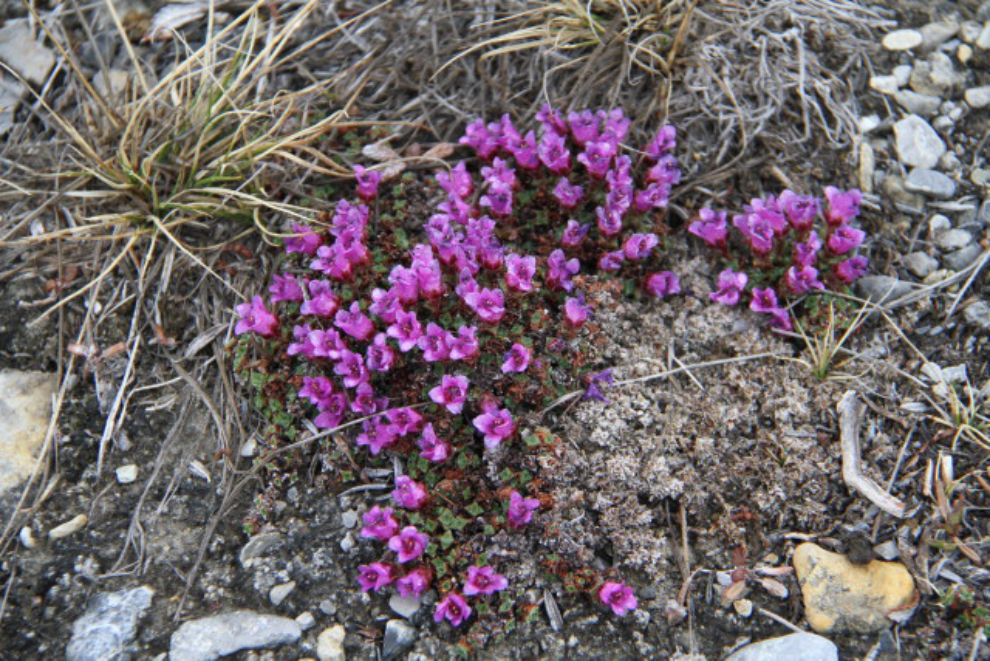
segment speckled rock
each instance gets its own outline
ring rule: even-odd
[[[143,586],[137,588],[95,595],[90,601],[84,614],[73,623],[71,639],[66,650],[67,661],[102,661],[126,659],[134,639],[138,622],[151,603],[154,592],[150,588]]]
[[[946,150],[945,144],[932,127],[922,117],[915,115],[910,115],[894,124],[895,144],[899,159],[907,165],[914,167],[933,168],[937,163]]]
[[[909,82],[911,88],[918,93],[945,98],[964,83],[965,77],[962,73],[956,71],[950,57],[943,53],[937,52],[931,54],[926,60],[916,61]]]
[[[51,398],[56,386],[54,375],[46,373],[3,370],[0,374],[0,495],[16,486],[29,476],[35,465],[35,458],[45,438],[51,412]]]
[[[913,578],[903,564],[874,560],[864,565],[854,565],[845,556],[828,551],[814,544],[808,543],[798,546],[794,553],[793,560],[796,576],[801,587],[807,620],[817,633],[840,632],[870,633],[884,630],[892,624],[889,614],[897,612],[905,612],[914,607],[918,599]]]
[[[966,321],[982,329],[986,330],[990,329],[990,305],[983,301],[978,301],[967,306],[964,310],[964,317]]]
[[[788,635],[761,641],[747,645],[728,656],[725,661],[838,661],[838,650],[835,644],[821,636],[809,633],[796,633]]]
[[[245,649],[270,649],[297,642],[302,634],[299,624],[292,619],[246,611],[236,611],[185,622],[172,634],[169,661],[210,661]]]

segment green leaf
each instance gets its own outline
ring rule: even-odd
[[[446,530],[443,534],[438,537],[437,539],[443,549],[446,550],[450,548],[454,543],[454,539],[453,535],[450,530]]]
[[[526,446],[532,448],[536,447],[540,445],[540,440],[535,434],[529,433],[524,436],[523,440]]]
[[[470,521],[456,516],[448,508],[442,508],[437,519],[448,531],[452,530],[461,531]]]
[[[484,531],[485,535],[490,537],[494,535],[495,535],[496,532],[494,527],[493,526],[489,524],[484,527]]]
[[[507,468],[503,468],[503,470],[499,473],[499,477],[501,481],[505,483],[509,483],[514,477],[512,472]]]
[[[395,229],[394,233],[396,246],[404,250],[409,249],[409,239],[407,234],[404,229],[400,227]]]
[[[477,503],[473,503],[466,507],[466,511],[473,516],[477,517],[481,515],[485,510]]]
[[[446,575],[448,571],[448,567],[446,563],[443,559],[439,558],[434,558],[431,563],[436,573],[437,578],[441,578]]]

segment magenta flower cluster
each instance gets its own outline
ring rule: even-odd
[[[748,261],[749,274],[738,267],[725,269],[719,273],[716,291],[709,294],[712,301],[733,307],[748,297],[750,310],[768,315],[772,326],[784,330],[792,330],[791,316],[782,301],[820,290],[850,284],[867,272],[867,257],[853,254],[865,239],[866,233],[853,225],[859,214],[862,195],[857,189],[842,191],[834,187],[826,187],[825,201],[786,190],[779,196],[752,200],[743,213],[732,218],[731,226],[738,231],[738,239],[733,243],[727,212],[702,208],[687,230],[729,258],[742,263],[747,250],[751,257]],[[775,282],[767,281],[767,274],[780,271],[783,275]],[[756,285],[757,280],[762,280],[762,287]]]

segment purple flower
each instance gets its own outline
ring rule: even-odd
[[[476,326],[463,326],[458,329],[458,333],[451,344],[450,351],[450,358],[453,360],[469,360],[478,355],[480,349],[478,341],[476,337]]]
[[[375,332],[374,324],[371,321],[362,311],[358,302],[353,302],[348,310],[340,309],[335,316],[335,325],[344,332],[358,340],[365,341],[369,339]]]
[[[479,157],[486,161],[491,159],[497,152],[499,148],[497,137],[492,135],[482,119],[477,119],[476,121],[468,125],[465,130],[465,136],[461,137],[458,143],[472,147],[475,150]]]
[[[609,252],[603,254],[598,263],[598,268],[603,271],[610,272],[614,272],[620,270],[625,260],[625,253],[620,250],[619,251]]]
[[[655,183],[650,183],[647,187],[635,193],[634,208],[638,213],[645,213],[651,209],[666,207],[669,201],[670,191],[670,185]]]
[[[568,260],[561,249],[556,249],[549,255],[548,260],[547,287],[552,290],[557,290],[570,291],[573,287],[572,277],[579,271],[580,266],[580,262],[575,258]]]
[[[512,188],[499,182],[493,182],[489,187],[485,195],[482,195],[479,201],[479,206],[491,209],[492,213],[501,217],[511,215],[512,211],[513,197]]]
[[[681,174],[678,164],[677,159],[670,155],[664,155],[659,158],[656,164],[649,169],[646,176],[646,181],[669,187],[673,186],[679,183],[681,179]]]
[[[840,225],[851,221],[859,215],[862,198],[862,194],[859,190],[854,189],[844,192],[834,187],[830,186],[825,188],[825,194],[828,204],[825,213],[825,218],[829,225]]]
[[[265,337],[272,337],[279,327],[278,319],[265,308],[263,297],[255,295],[250,302],[237,305],[235,311],[241,318],[235,326],[235,334],[240,335],[250,331]]]
[[[505,276],[507,287],[511,290],[522,292],[527,292],[532,291],[533,287],[532,280],[536,272],[536,258],[532,256],[523,257],[515,253],[512,253],[507,256],[505,261],[506,269],[506,276]]]
[[[406,312],[401,310],[396,313],[396,321],[386,331],[388,336],[398,341],[400,350],[404,353],[417,346],[419,340],[422,335],[422,327],[414,312]]]
[[[348,402],[346,396],[342,393],[337,393],[328,400],[321,403],[325,407],[321,412],[313,421],[314,425],[320,429],[331,429],[337,427],[343,419],[348,409]]]
[[[612,165],[612,161],[617,154],[617,143],[607,138],[593,141],[587,142],[583,151],[577,156],[577,160],[586,167],[590,175],[597,179],[603,179]]]
[[[616,615],[621,617],[631,610],[634,610],[639,606],[633,590],[629,587],[625,586],[625,582],[618,582],[607,581],[598,589],[598,599],[605,605],[611,608]]]
[[[551,131],[565,136],[567,132],[567,125],[560,113],[549,104],[544,103],[540,111],[536,114],[536,118],[543,126],[545,131]]]
[[[657,134],[648,144],[645,150],[648,157],[654,160],[658,160],[662,156],[674,150],[676,146],[676,128],[670,125],[666,125],[661,128]]]
[[[307,399],[322,410],[335,393],[333,383],[327,378],[322,376],[314,377],[303,376],[303,386],[298,392],[298,397]]]
[[[510,528],[515,529],[520,529],[529,523],[533,517],[533,512],[539,508],[540,504],[539,500],[535,499],[525,498],[516,491],[511,491],[510,500],[507,512],[507,523]]]
[[[505,312],[503,292],[499,289],[492,289],[484,288],[474,292],[469,293],[465,298],[467,305],[472,308],[481,320],[487,323],[496,323],[501,320]]]
[[[597,227],[600,233],[604,236],[608,237],[613,236],[621,232],[623,225],[622,215],[616,208],[598,206],[596,209]]]
[[[284,246],[287,253],[298,253],[307,255],[311,255],[315,254],[324,241],[321,235],[313,231],[310,227],[293,222],[293,233],[299,236],[284,237]]]
[[[752,248],[756,253],[763,254],[769,253],[774,247],[775,232],[774,227],[766,217],[756,214],[746,214],[733,217],[733,223],[744,235]]]
[[[659,244],[659,239],[656,234],[652,233],[646,234],[637,233],[630,236],[626,241],[623,248],[626,258],[633,260],[639,260],[646,259],[654,248]]]
[[[645,283],[647,291],[658,298],[662,298],[666,296],[676,294],[681,292],[679,277],[675,274],[669,271],[664,271],[655,273],[649,275]]]
[[[496,157],[493,162],[492,166],[484,166],[481,171],[485,182],[491,186],[502,186],[511,190],[517,187],[518,181],[513,168],[509,167],[508,163],[500,158]]]
[[[810,196],[801,196],[790,190],[786,190],[779,196],[779,205],[791,226],[798,232],[803,232],[811,229],[815,219],[820,211],[820,202],[817,198]]]
[[[544,133],[538,144],[537,153],[542,163],[555,175],[562,175],[568,173],[571,167],[570,154],[567,148],[563,135],[552,130]]]
[[[581,200],[583,193],[583,187],[576,185],[572,185],[566,177],[562,177],[556,185],[553,191],[555,197],[564,209],[570,210],[575,208]]]
[[[407,598],[414,597],[418,597],[429,588],[431,580],[430,572],[426,568],[420,567],[415,569],[396,581],[395,586],[400,596]]]
[[[381,182],[382,176],[381,172],[368,170],[359,164],[353,167],[358,186],[356,190],[359,197],[366,202],[373,200],[377,197],[378,192],[378,188]]]
[[[365,355],[365,365],[371,371],[386,373],[394,366],[397,357],[395,351],[388,345],[385,333],[377,333],[372,343],[367,347]]]
[[[334,367],[334,373],[343,377],[343,382],[346,388],[356,388],[360,383],[368,381],[368,373],[364,363],[362,355],[345,349],[340,352],[340,357]]]
[[[425,505],[428,499],[428,495],[425,487],[421,484],[404,475],[400,475],[395,479],[396,489],[391,492],[392,498],[396,505],[408,509],[415,510],[419,509]]]
[[[398,435],[404,436],[412,432],[418,432],[422,425],[423,417],[416,410],[410,407],[401,407],[387,410],[385,414],[389,421],[392,427],[394,427]]]
[[[822,243],[816,232],[811,232],[808,237],[806,243],[796,243],[794,250],[794,263],[798,266],[810,266],[814,264],[816,260],[818,252],[822,246]]]
[[[466,400],[469,383],[469,379],[465,376],[460,375],[454,376],[448,375],[444,375],[441,380],[441,384],[430,390],[429,395],[432,401],[440,405],[445,406],[450,413],[455,414],[461,413]]]
[[[441,463],[450,457],[450,447],[445,441],[437,437],[432,422],[425,425],[417,443],[421,451],[421,456],[429,461],[436,463]]]
[[[566,247],[573,248],[579,247],[584,240],[590,228],[590,224],[579,224],[576,220],[570,219],[568,221],[561,238],[561,244]]]
[[[332,290],[332,284],[325,280],[313,280],[308,283],[308,287],[310,294],[310,299],[304,302],[300,308],[300,313],[306,315],[310,315],[322,317],[331,317],[336,313],[340,306],[340,299],[336,296]]]
[[[384,563],[377,562],[367,565],[361,565],[358,569],[359,573],[357,579],[363,592],[373,591],[376,592],[389,585],[394,581],[394,568],[390,565]]]
[[[518,165],[524,169],[531,171],[537,169],[540,163],[537,153],[537,142],[535,134],[531,129],[519,143],[509,148]]]
[[[381,422],[381,416],[377,416],[374,419],[365,421],[362,426],[363,431],[356,437],[355,441],[356,445],[368,447],[369,451],[372,456],[377,456],[382,450],[395,444],[397,437],[396,429],[391,425],[386,425]]]
[[[567,298],[563,307],[564,319],[568,326],[572,328],[579,328],[588,320],[590,312],[590,307],[585,304],[583,294],[576,298]]]
[[[385,543],[398,532],[399,525],[395,518],[391,507],[382,508],[377,505],[375,505],[362,516],[364,525],[360,533],[362,537],[377,539]]]
[[[484,435],[484,441],[486,448],[493,450],[503,441],[511,437],[516,432],[516,426],[510,412],[507,408],[499,409],[493,406],[486,411],[473,419],[473,424],[478,431]]]
[[[748,277],[745,273],[735,272],[730,268],[722,271],[718,277],[718,290],[709,295],[712,301],[731,306],[736,305],[739,301],[742,293],[748,281]]]
[[[387,324],[395,323],[396,313],[402,309],[402,304],[397,294],[392,290],[384,290],[376,287],[372,292],[372,302],[369,307],[369,311]]]
[[[866,257],[862,256],[856,256],[845,260],[837,264],[833,268],[833,273],[840,282],[847,284],[852,283],[866,273],[868,265],[868,261]]]
[[[597,385],[601,384],[610,386],[614,385],[614,380],[611,369],[607,369],[595,374],[584,376],[587,384],[585,393],[582,396],[582,400],[589,400],[600,401],[604,403],[608,403],[607,399]]]
[[[707,208],[702,208],[699,212],[699,220],[692,222],[689,226],[688,231],[702,239],[709,245],[715,247],[720,247],[725,245],[727,237],[727,216],[726,212],[716,212]]]
[[[404,564],[420,557],[425,551],[429,543],[429,539],[427,535],[419,532],[415,526],[405,526],[399,534],[391,538],[388,542],[388,548],[397,554],[399,563]]]
[[[359,383],[355,389],[354,396],[350,406],[352,412],[358,413],[364,415],[370,415],[387,405],[387,398],[376,398],[374,389],[368,382]]]
[[[425,333],[419,338],[418,345],[423,352],[423,358],[428,362],[443,361],[449,359],[450,349],[450,344],[453,340],[452,334],[436,324],[432,322],[430,322]]]
[[[340,244],[335,243],[329,246],[320,246],[317,250],[317,259],[310,262],[310,268],[323,273],[338,281],[347,281],[353,276],[353,264]]]
[[[519,343],[514,343],[510,349],[505,355],[501,370],[504,373],[514,372],[521,373],[526,371],[530,364],[532,355],[531,349]]]
[[[321,330],[317,329],[310,332],[307,338],[307,342],[311,348],[311,356],[328,358],[335,361],[340,359],[341,353],[348,347],[337,331],[333,329]]]
[[[567,118],[571,133],[574,140],[579,146],[583,147],[589,142],[597,140],[599,136],[599,120],[591,110],[586,110],[579,112],[570,112]]]
[[[438,623],[446,619],[455,627],[460,625],[471,616],[472,610],[462,596],[455,592],[452,592],[445,595],[438,603],[435,610],[434,619]]]
[[[269,288],[272,303],[284,301],[300,301],[304,300],[304,293],[299,281],[292,275],[288,274],[282,276],[275,274],[273,283]]]
[[[396,265],[390,272],[388,279],[392,286],[390,290],[400,300],[402,304],[413,304],[417,302],[419,297],[419,279],[416,273],[412,269],[404,267],[400,265]]]
[[[492,567],[488,566],[480,567],[472,566],[468,568],[468,576],[464,586],[463,594],[467,596],[484,595],[491,595],[508,587],[508,581],[504,576],[497,574]]]
[[[785,273],[784,281],[786,285],[791,292],[795,294],[802,294],[814,289],[824,289],[824,285],[818,280],[818,271],[814,267],[808,266],[791,266]]]
[[[466,199],[473,193],[473,182],[471,176],[468,172],[464,161],[460,161],[449,173],[442,171],[436,175],[436,179],[439,185],[449,194],[461,199]]]
[[[860,245],[865,237],[865,232],[846,224],[842,224],[835,228],[833,232],[826,242],[827,246],[833,254],[840,255],[846,254]]]
[[[752,295],[750,303],[750,309],[755,312],[774,314],[780,308],[776,294],[772,288],[768,287],[763,289],[755,288],[752,291]]]
[[[618,143],[624,140],[631,124],[631,120],[625,117],[622,108],[616,108],[609,111],[601,110],[596,112],[597,117],[604,121],[604,132],[613,136]]]

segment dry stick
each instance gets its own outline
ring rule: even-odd
[[[898,518],[904,518],[906,507],[902,502],[885,491],[873,481],[860,472],[861,454],[860,450],[859,427],[865,406],[858,398],[857,391],[849,390],[842,397],[837,407],[840,418],[840,436],[842,452],[842,465],[843,479],[849,487],[857,491],[888,514]]]
[[[761,607],[756,610],[763,615],[770,618],[797,633],[808,633],[784,618],[772,612]]]

